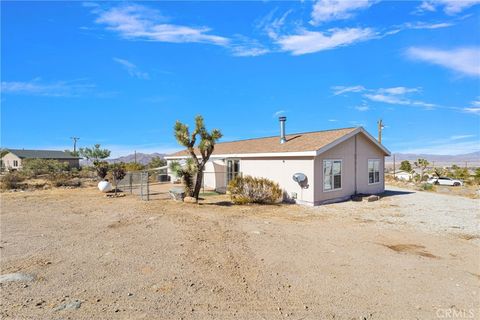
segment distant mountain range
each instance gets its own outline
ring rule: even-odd
[[[414,161],[420,158],[426,159],[430,162],[434,162],[439,164],[439,165],[443,163],[447,164],[451,164],[464,165],[466,161],[471,164],[476,163],[478,166],[480,163],[480,151],[475,152],[466,154],[454,155],[444,155],[422,154],[411,154],[395,153],[395,160],[397,164],[404,160]],[[384,160],[388,163],[393,163],[393,155],[388,157]]]
[[[142,153],[136,153],[136,157],[135,154],[131,154],[112,159],[107,159],[108,163],[125,162],[123,163],[135,162],[135,156],[136,158],[136,162],[145,165],[149,163],[153,158],[158,157],[162,158],[163,159],[166,155],[167,154],[155,153],[148,154]]]

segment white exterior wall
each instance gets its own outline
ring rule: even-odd
[[[288,157],[284,158],[240,158],[240,170],[244,176],[247,175],[266,178],[277,182],[284,191],[291,197],[293,192],[297,194],[297,202],[300,203],[312,205],[314,204],[314,157],[297,157],[293,158]],[[309,187],[306,189],[302,189],[292,178],[295,173],[302,173],[307,175]]]
[[[203,181],[204,187],[207,189],[212,189],[218,192],[222,193],[226,193],[226,165],[223,159],[210,159],[205,165]]]
[[[349,199],[351,195],[356,193],[371,194],[376,194],[384,192],[384,153],[361,133],[356,135],[325,152],[315,158],[315,181],[317,182],[315,186],[315,205]],[[330,191],[323,191],[323,160],[342,160],[342,176],[341,189]],[[368,160],[376,159],[380,160],[380,179],[379,183],[373,184],[368,184]],[[355,160],[355,151],[357,159]]]
[[[21,169],[22,165],[22,161],[19,157],[14,154],[10,152],[4,156],[3,155],[2,160],[6,169],[8,170],[13,169]],[[18,161],[18,166],[14,166],[14,161]]]

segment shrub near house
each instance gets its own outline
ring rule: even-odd
[[[249,176],[242,177],[238,176],[229,182],[227,190],[230,194],[232,201],[236,204],[258,203],[259,204],[272,204],[280,200],[283,193],[278,184],[266,178],[257,178]]]

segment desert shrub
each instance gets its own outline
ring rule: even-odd
[[[71,175],[67,173],[58,173],[60,174],[55,174],[51,176],[50,181],[53,187],[80,187],[81,185],[81,181],[77,179],[72,179]]]
[[[56,160],[44,159],[24,159],[22,166],[22,171],[31,177],[35,177],[39,175],[46,174],[53,174],[63,172],[69,170],[69,166],[67,162],[61,162]]]
[[[185,193],[190,196],[193,196],[194,187],[196,171],[196,168],[192,159],[188,158],[183,166],[177,161],[172,161],[169,166],[170,171],[174,173],[176,177],[178,177],[182,179],[185,189]]]
[[[433,191],[435,190],[435,186],[431,184],[427,183],[424,183],[420,185],[420,190],[427,191]]]
[[[227,190],[230,194],[232,201],[236,204],[256,203],[263,204],[271,204],[277,202],[283,195],[282,191],[278,184],[268,179],[262,178],[257,178],[249,176],[242,177],[238,176],[229,182]]]
[[[109,166],[108,162],[104,161],[99,161],[94,163],[96,164],[94,165],[96,173],[99,178],[103,180],[107,176],[109,168]]]
[[[117,193],[118,189],[118,184],[126,175],[125,164],[123,163],[115,163],[110,166],[110,171],[113,178],[113,180],[115,188],[115,194]]]
[[[19,172],[15,171],[12,171],[7,173],[2,177],[1,182],[1,189],[3,190],[7,190],[24,188],[26,185],[25,183],[21,183],[26,179],[25,175]]]

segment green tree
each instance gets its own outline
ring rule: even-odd
[[[140,171],[145,169],[145,166],[139,163],[133,162],[128,162],[130,163],[125,163],[124,166],[125,170],[130,171]]]
[[[455,178],[457,179],[466,180],[469,178],[469,173],[467,168],[463,168],[457,167],[454,171],[453,173]]]
[[[477,168],[475,171],[474,176],[474,180],[475,178],[476,183],[480,185],[480,168]]]
[[[80,148],[79,150],[79,154],[83,157],[87,159],[88,161],[92,161],[95,166],[100,161],[109,157],[111,152],[110,150],[106,149],[101,149],[101,148],[100,144],[96,144],[91,148]]]
[[[214,150],[215,143],[222,137],[222,133],[217,129],[208,132],[204,124],[204,120],[202,116],[199,115],[195,117],[195,129],[190,133],[188,125],[182,123],[177,121],[174,127],[174,135],[179,144],[187,148],[188,151],[195,167],[196,175],[195,185],[193,191],[188,195],[198,199],[203,179],[203,171],[206,164]],[[200,137],[200,141],[195,148],[198,137]]]
[[[401,162],[400,166],[400,170],[407,171],[405,172],[410,172],[412,171],[412,167],[410,162],[407,160],[405,160]]]
[[[148,168],[157,168],[161,167],[166,166],[167,162],[166,160],[161,158],[162,157],[156,156],[158,157],[153,157],[149,163],[147,164]]]
[[[424,177],[424,172],[427,167],[428,167],[429,163],[426,159],[423,159],[419,158],[418,160],[414,162],[415,167],[419,168],[421,172],[420,174],[419,181],[422,181]]]
[[[32,177],[35,177],[39,175],[45,174],[49,174],[51,175],[63,172],[68,171],[69,167],[68,163],[50,159],[25,159],[22,164],[22,171]]]
[[[80,157],[80,155],[79,151],[74,151],[76,152],[67,149],[63,151],[65,151],[65,152],[70,154],[71,156],[76,157]]]

